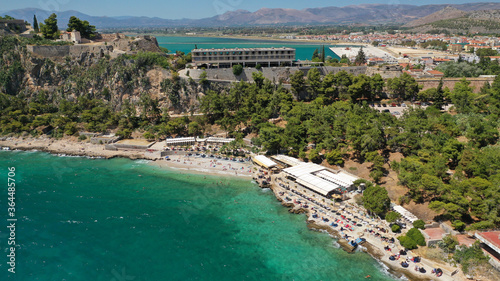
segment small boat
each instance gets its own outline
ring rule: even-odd
[[[2,147],[2,150],[7,151],[11,150],[10,149],[10,147]]]

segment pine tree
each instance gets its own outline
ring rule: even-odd
[[[51,39],[55,39],[59,37],[59,33],[57,23],[57,16],[54,12],[44,21],[44,24],[40,24],[40,29],[44,37],[44,38]]]
[[[37,15],[34,15],[33,20],[33,27],[35,32],[38,33],[39,31],[39,27],[38,22],[36,16]]]
[[[366,58],[365,54],[363,50],[363,47],[361,47],[355,59],[355,64],[358,65],[362,65],[366,63]]]

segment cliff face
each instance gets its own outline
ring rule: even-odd
[[[170,70],[159,66],[156,61],[161,60],[166,62],[166,55],[160,52],[158,45],[154,37],[131,40],[120,39],[109,44],[97,46],[93,45],[53,46],[26,46],[18,45],[7,54],[3,54],[4,57],[11,57],[19,59],[6,60],[2,70],[8,73],[17,66],[20,70],[10,81],[14,86],[9,88],[0,86],[0,91],[12,95],[20,95],[25,97],[28,101],[42,93],[48,97],[48,101],[58,105],[62,99],[73,101],[80,97],[99,99],[119,111],[124,101],[128,100],[140,111],[140,104],[141,96],[145,94],[153,99],[157,100],[161,109],[178,112],[197,107],[198,85],[185,80],[173,78]]]

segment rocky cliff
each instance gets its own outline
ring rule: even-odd
[[[62,99],[74,101],[80,97],[93,98],[101,100],[116,110],[120,109],[125,100],[130,101],[140,113],[141,98],[145,95],[158,102],[159,107],[163,110],[183,111],[197,106],[197,98],[200,90],[196,83],[172,77],[171,71],[168,67],[168,57],[160,51],[155,38],[147,36],[132,40],[120,39],[109,44],[94,45],[36,46],[23,45],[22,41],[12,36],[0,37],[0,45],[3,50],[9,50],[2,54],[0,74],[6,73],[10,78],[0,84],[0,91],[7,94],[21,96],[29,100],[42,94],[46,97],[48,102],[58,105]]]

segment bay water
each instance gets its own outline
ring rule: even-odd
[[[394,280],[379,263],[366,253],[360,252],[349,254],[339,248],[329,235],[306,228],[305,216],[289,214],[277,201],[270,190],[262,190],[248,178],[242,178],[189,174],[180,170],[167,170],[154,166],[143,160],[115,159],[90,159],[83,157],[61,157],[39,152],[0,151],[0,182],[3,186],[0,198],[0,216],[2,223],[0,230],[0,242],[3,250],[0,259],[1,280],[108,280],[113,281],[136,280],[362,280],[369,274],[372,280]],[[16,274],[8,273],[8,260],[7,185],[8,167],[15,167],[16,238]]]
[[[168,49],[170,52],[181,51],[187,54],[193,49],[198,48],[204,48],[208,49],[215,48],[265,48],[273,47],[277,48],[282,47],[296,48],[296,59],[301,60],[311,60],[313,53],[317,48],[320,53],[323,45],[325,48],[325,55],[334,58],[340,59],[341,58],[328,48],[333,46],[327,43],[323,44],[319,43],[274,40],[256,39],[233,38],[221,37],[207,37],[185,36],[158,36],[157,39],[159,45]]]

